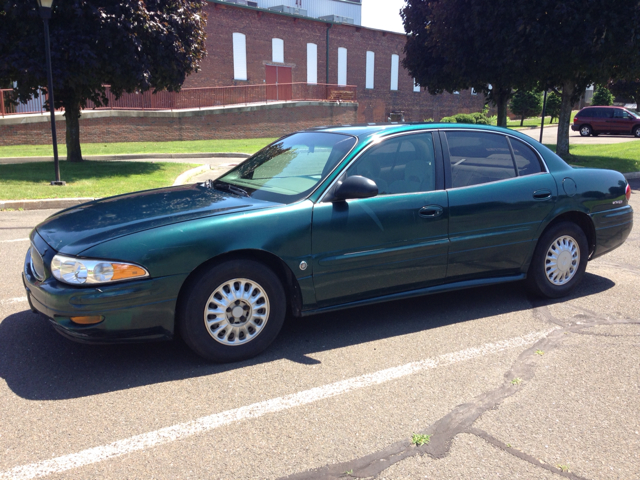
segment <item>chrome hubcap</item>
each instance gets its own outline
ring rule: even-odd
[[[265,291],[259,284],[249,279],[238,278],[227,281],[216,288],[209,298],[204,310],[204,320],[207,330],[213,339],[224,345],[233,346],[245,344],[251,341],[264,329],[269,317],[269,302]]]
[[[554,285],[558,286],[563,285],[570,281],[575,275],[578,269],[580,262],[580,249],[575,239],[570,236],[566,235],[555,240],[550,246],[546,255],[545,266],[545,271],[548,281]]]
[[[589,129],[587,127],[583,127],[581,131],[582,135],[584,136],[588,136],[589,134]]]

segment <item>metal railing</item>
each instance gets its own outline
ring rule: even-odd
[[[156,93],[151,92],[123,94],[118,100],[108,87],[105,89],[109,104],[105,107],[96,107],[92,102],[88,102],[87,109],[106,110],[175,110],[198,109],[236,105],[242,105],[289,101],[324,101],[357,102],[357,87],[353,85],[343,86],[328,84],[286,83],[288,84],[268,84],[220,87],[186,88],[177,93],[164,91]],[[45,112],[44,103],[46,96],[42,95],[26,104],[16,103],[12,89],[0,90],[0,116],[20,114],[41,114]]]

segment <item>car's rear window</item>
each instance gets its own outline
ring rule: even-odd
[[[306,132],[292,135],[279,140],[266,147],[219,179],[218,181],[240,188],[253,198],[281,203],[292,203],[301,199],[310,194],[321,181],[326,177],[356,144],[356,137],[333,133]]]

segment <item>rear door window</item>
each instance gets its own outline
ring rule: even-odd
[[[506,137],[502,135],[482,132],[473,132],[469,131],[453,132],[446,132],[451,168],[451,182],[453,188],[470,186],[513,178],[517,176],[509,145]]]
[[[514,158],[518,172],[518,175],[521,176],[539,173],[543,171],[538,157],[535,152],[521,141],[511,137],[509,140],[513,149]]]

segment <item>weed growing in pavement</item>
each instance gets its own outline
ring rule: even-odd
[[[353,474],[353,469],[347,471],[346,472],[345,470],[344,475],[349,476],[352,474]]]
[[[518,377],[517,377],[512,380],[511,379],[511,384],[516,385],[518,385],[522,383],[522,379]]]
[[[412,437],[412,444],[416,445],[417,446],[421,446],[430,442],[430,439],[431,435],[419,434],[413,434]]]
[[[535,353],[538,355],[542,356],[542,354],[543,356],[545,352],[541,350],[537,350]]]
[[[511,444],[509,443],[508,443],[505,445],[509,448],[511,448]]]
[[[569,472],[569,468],[568,465],[560,464],[559,464],[555,466],[563,472]]]

